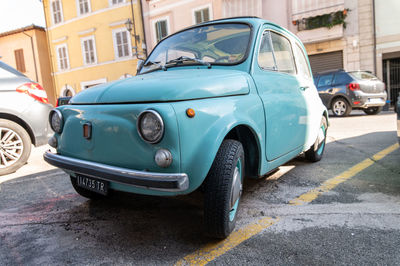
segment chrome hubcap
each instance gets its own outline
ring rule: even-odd
[[[19,160],[22,155],[23,151],[23,143],[21,138],[17,133],[10,129],[6,128],[0,128],[0,168],[4,168],[9,166],[13,164]]]
[[[240,169],[236,166],[234,171],[233,180],[232,186],[231,193],[230,209],[232,209],[241,195],[242,193],[242,185],[241,178]]]
[[[333,107],[333,112],[337,115],[343,115],[346,111],[346,103],[343,101],[336,101]]]

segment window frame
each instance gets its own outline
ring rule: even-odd
[[[159,22],[164,20],[166,21],[167,29],[167,35],[161,39],[161,40],[168,36],[169,36],[170,28],[170,23],[169,16],[164,16],[166,17],[160,17],[151,21],[153,22],[151,23],[153,27],[152,27],[154,42],[154,44],[160,43],[159,42],[157,39],[156,25],[158,21]]]
[[[91,36],[82,37],[81,40],[81,45],[83,61],[83,65],[92,65],[97,64],[97,50],[96,46],[95,37],[94,35],[89,35]],[[85,52],[84,42],[90,40],[93,42],[93,46],[94,62],[86,62],[86,50]]]
[[[208,4],[206,5],[200,6],[193,9],[192,10],[192,20],[193,24],[199,24],[207,21],[197,22],[196,21],[196,12],[201,11],[207,9],[208,9],[209,15],[209,21],[213,20],[213,15],[212,4]]]
[[[69,55],[68,51],[68,47],[67,43],[65,43],[55,46],[57,58],[57,64],[59,73],[60,72],[65,71],[70,69]],[[66,68],[61,69],[61,60],[59,53],[59,49],[61,48],[65,48],[65,54],[66,58],[67,66]]]
[[[24,52],[22,48],[19,48],[14,50],[14,54],[16,65],[17,72],[18,71],[22,73],[26,73],[27,72],[26,67]]]
[[[59,24],[63,22],[64,22],[63,12],[62,1],[60,0],[52,0],[50,3],[51,12],[51,16],[52,24],[55,25]],[[55,2],[59,2],[60,12],[60,20],[59,22],[55,22],[54,16],[54,12],[53,3]]]
[[[129,31],[127,31],[125,27],[121,27],[121,28],[114,29],[112,32],[113,39],[114,51],[115,59],[119,60],[120,59],[124,59],[132,57],[132,39]],[[117,39],[116,37],[117,33],[121,33],[119,32],[125,32],[127,33],[128,45],[128,55],[120,57],[119,58],[118,49]]]
[[[114,4],[113,1],[114,0],[109,0],[109,5],[110,7],[120,5],[125,3],[126,1],[127,0],[122,0],[122,2]]]
[[[77,14],[79,16],[87,15],[88,14],[92,12],[91,9],[91,1],[89,0],[85,0],[83,1],[87,1],[88,5],[88,11],[85,13],[81,13],[80,8],[80,1],[82,0],[76,0]]]

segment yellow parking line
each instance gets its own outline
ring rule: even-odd
[[[245,227],[231,233],[231,234],[228,238],[217,243],[212,243],[207,245],[203,248],[193,253],[188,255],[182,259],[178,261],[175,265],[206,265],[207,263],[224,254],[238,245],[244,241],[257,234],[279,221],[279,218],[266,217],[261,219],[256,222],[246,226]]]
[[[322,194],[333,189],[341,183],[346,181],[373,164],[375,162],[380,160],[395,150],[399,148],[399,144],[396,143],[381,151],[377,153],[370,158],[368,158],[333,178],[329,179],[322,183],[322,185],[305,193],[294,199],[289,202],[290,205],[303,205],[312,201]]]
[[[228,238],[217,243],[210,243],[203,248],[189,255],[178,261],[175,265],[205,265],[237,246],[244,241],[259,233],[265,229],[271,226],[279,221],[279,218],[265,217],[252,224],[246,226],[232,233]],[[375,162],[380,160],[392,152],[399,148],[399,144],[396,143],[359,163],[335,177],[326,181],[320,186],[308,192],[289,202],[292,205],[303,205],[312,201],[322,194],[334,188],[341,183],[356,175],[358,173],[370,166]]]

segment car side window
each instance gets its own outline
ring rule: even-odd
[[[332,83],[333,74],[326,74],[328,75],[324,75],[320,76],[318,83],[318,87],[323,86],[330,86]]]
[[[258,55],[258,62],[259,66],[263,69],[272,70],[276,70],[276,66],[272,48],[272,43],[270,37],[270,33],[269,31],[265,31],[262,38]]]
[[[332,83],[333,85],[346,84],[350,83],[352,79],[351,79],[347,73],[336,73],[335,75]]]
[[[295,47],[294,45],[294,50],[296,57],[297,66],[298,74],[308,79],[311,79],[311,75],[307,61],[304,53],[302,48],[296,43]]]
[[[274,54],[278,71],[287,73],[291,74],[295,74],[296,72],[293,55],[290,42],[288,39],[274,32],[271,32],[271,37]]]

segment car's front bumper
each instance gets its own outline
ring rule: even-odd
[[[52,165],[71,172],[94,177],[107,181],[119,183],[125,185],[143,188],[151,190],[175,192],[184,191],[189,188],[189,180],[187,174],[183,173],[159,173],[140,171],[103,164],[64,156],[47,151],[43,156],[45,161]]]

